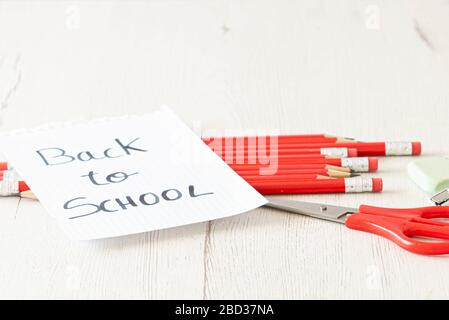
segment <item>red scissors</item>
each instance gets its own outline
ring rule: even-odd
[[[350,228],[375,234],[389,239],[405,249],[418,254],[429,255],[434,255],[449,254],[449,223],[432,219],[449,218],[449,207],[445,207],[441,206],[397,209],[361,205],[358,209],[331,205],[298,201],[278,199],[270,197],[266,197],[268,202],[266,206],[291,212],[344,224]]]

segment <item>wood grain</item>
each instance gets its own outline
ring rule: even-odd
[[[161,104],[170,105],[190,125],[204,131],[247,129],[288,133],[333,133],[368,140],[418,139],[423,142],[425,156],[448,154],[447,137],[449,120],[449,44],[447,36],[449,26],[447,1],[222,1],[189,1],[25,2],[0,1],[0,97],[2,104],[2,130],[32,126],[50,121],[90,119],[94,117],[151,111]],[[449,298],[449,258],[413,255],[378,237],[345,229],[337,225],[264,208],[226,219],[117,239],[91,242],[69,242],[37,201],[10,199],[0,199],[0,298],[188,298],[199,299],[244,298],[325,298]],[[289,198],[318,201],[353,206],[364,203],[387,206],[415,206],[428,204],[428,197],[407,178],[406,167],[411,157],[381,159],[379,176],[384,177],[385,191],[381,194],[294,196]]]

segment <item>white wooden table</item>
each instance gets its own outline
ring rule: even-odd
[[[427,1],[169,1],[148,1],[88,1],[70,2],[0,1],[0,68],[1,130],[34,126],[49,121],[81,120],[104,116],[151,111],[163,104],[168,104],[190,125],[208,129],[278,129],[284,133],[333,133],[365,140],[422,140],[424,156],[448,154],[447,132],[449,125],[449,1]],[[150,233],[95,242],[70,242],[38,202],[26,199],[0,198],[0,298],[182,298],[205,299],[238,298],[449,298],[449,258],[414,255],[379,237],[345,229],[339,225],[263,208],[230,218]],[[381,159],[379,172],[374,175],[383,177],[385,191],[381,194],[290,196],[294,199],[314,200],[351,206],[362,202],[382,206],[416,206],[429,204],[428,197],[407,178],[406,165],[412,158]]]

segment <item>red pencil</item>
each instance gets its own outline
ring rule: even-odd
[[[349,171],[343,171],[335,170],[323,166],[323,167],[310,168],[306,168],[284,169],[279,169],[271,175],[277,175],[300,174],[317,174],[324,175],[328,174],[329,171],[337,171],[342,172],[349,173]],[[238,173],[240,175],[261,175],[259,171],[259,169],[234,169],[234,171]],[[271,174],[267,174],[268,176]]]
[[[277,148],[238,148],[219,148],[211,147],[212,150],[223,158],[227,159],[258,158],[263,158],[267,156],[271,156],[276,155],[280,157],[283,156],[298,157],[321,156],[346,157],[357,157],[358,155],[357,149],[353,148],[323,148],[301,149],[302,148],[294,149],[281,147]]]
[[[277,168],[273,168],[269,171],[269,167],[254,165],[231,165],[232,169],[237,172],[253,172],[261,175],[264,170],[267,174],[274,173],[278,174],[282,172],[286,172],[287,173],[296,171],[313,170],[323,169],[330,170],[348,172],[353,172],[351,169],[337,166],[334,166],[330,164],[325,164],[320,163],[316,164],[310,164],[288,165],[278,166]]]
[[[378,170],[378,159],[365,157],[359,158],[337,158],[320,156],[318,157],[295,159],[284,158],[278,159],[277,167],[280,169],[295,169],[295,167],[300,167],[308,165],[324,165],[326,164],[341,167],[348,168],[356,172],[373,172]],[[231,163],[229,164],[232,168],[237,169],[259,170],[263,168],[268,168],[271,164],[261,164],[254,161],[248,161],[245,163]]]
[[[238,174],[238,175],[242,177],[251,176],[268,177],[268,178],[276,176],[279,177],[279,176],[286,177],[299,174],[318,174],[323,176],[338,177],[342,177],[346,178],[351,177],[356,177],[360,175],[355,173],[343,171],[328,169],[321,169],[306,169],[284,170],[279,170],[275,172],[261,172],[257,170],[235,170]]]
[[[269,144],[272,139],[277,139],[277,144],[296,143],[312,143],[325,142],[329,143],[342,142],[348,142],[355,141],[354,139],[342,137],[323,134],[307,134],[303,135],[279,135],[275,136],[271,135],[267,136],[240,136],[218,137],[202,137],[203,141],[208,144],[213,143],[216,145],[220,144],[224,146],[225,145],[247,145],[248,143],[251,145],[257,145],[257,143]]]
[[[284,176],[256,176],[258,175],[250,176],[242,176],[242,178],[250,184],[255,184],[265,182],[270,185],[275,185],[271,182],[278,183],[283,183],[291,181],[298,181],[321,180],[338,179],[338,178],[325,175],[315,174],[294,174],[296,175]]]
[[[379,156],[402,155],[417,155],[421,154],[421,142],[337,142],[335,143],[318,143],[296,144],[280,144],[276,147],[279,149],[307,149],[330,148],[352,148],[357,149],[358,156]],[[269,150],[268,146],[266,150]]]
[[[307,194],[330,193],[343,193],[366,192],[380,192],[382,189],[382,178],[364,178],[358,177],[356,178],[332,179],[326,179],[290,181],[282,181],[278,182],[266,181],[256,181],[250,183],[259,193],[267,195],[270,194]]]
[[[267,180],[285,179],[294,180],[301,179],[301,175],[318,175],[341,178],[357,177],[361,175],[359,174],[348,172],[329,169],[304,169],[306,170],[285,171],[277,172],[270,174],[259,174],[259,172],[253,171],[235,171],[243,178],[253,177],[259,179],[259,178]]]
[[[378,167],[378,159],[374,158],[363,157],[353,158],[341,158],[321,156],[316,157],[300,158],[286,157],[278,158],[278,166],[290,166],[308,164],[326,164],[343,167],[349,168],[354,171],[361,172],[372,172],[377,171]]]

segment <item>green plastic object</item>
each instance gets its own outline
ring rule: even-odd
[[[435,193],[443,190],[449,188],[449,159],[441,157],[433,157],[431,158],[421,159],[410,162],[408,166],[408,175],[420,188],[429,193]]]

